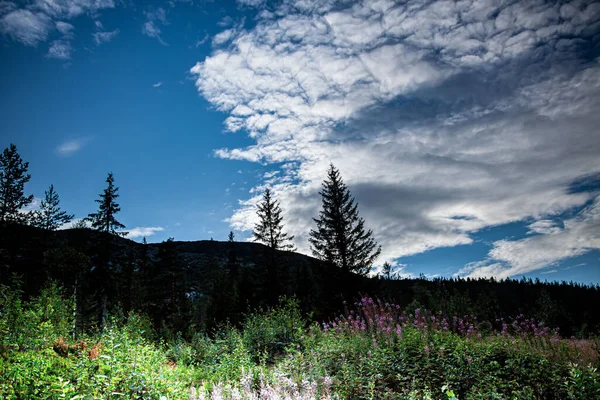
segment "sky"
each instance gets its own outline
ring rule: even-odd
[[[40,200],[51,183],[59,193],[62,207],[79,219],[94,211],[110,170],[119,189],[120,221],[126,225],[132,240],[224,240],[231,229],[239,240],[250,240],[256,217],[255,206],[268,186],[282,205],[285,226],[300,252],[310,254],[308,235],[321,206],[319,192],[329,164],[335,164],[359,205],[359,212],[383,249],[377,264],[391,262],[400,276],[522,277],[599,284],[600,275],[600,2],[584,1],[306,0],[168,1],[62,0],[0,1],[0,147],[14,143],[33,175],[25,190]]]

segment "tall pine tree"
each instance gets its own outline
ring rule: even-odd
[[[118,187],[114,187],[114,178],[112,173],[109,173],[106,180],[107,186],[103,193],[100,195],[100,199],[95,200],[99,205],[98,212],[89,214],[87,218],[93,229],[111,234],[101,238],[96,244],[97,256],[94,261],[95,267],[93,273],[95,282],[96,290],[95,296],[96,300],[95,308],[98,313],[101,331],[103,332],[106,322],[108,299],[111,298],[116,289],[115,272],[119,270],[119,260],[114,250],[115,246],[115,236],[125,236],[127,232],[118,232],[117,229],[123,229],[126,227],[116,219],[115,215],[120,211],[120,207],[116,200],[119,196],[118,191]]]
[[[26,223],[31,214],[21,212],[23,208],[32,203],[34,195],[24,196],[24,185],[30,180],[31,175],[27,173],[29,163],[22,160],[13,143],[0,154],[0,221]]]
[[[34,225],[47,230],[55,230],[64,224],[69,222],[73,219],[74,215],[67,214],[65,211],[62,211],[59,205],[60,202],[58,194],[54,189],[54,185],[50,185],[49,189],[45,193],[45,198],[41,203],[40,209],[35,212],[32,223]]]
[[[281,209],[278,201],[273,200],[270,189],[267,188],[264,193],[262,202],[257,205],[257,214],[260,220],[255,226],[253,234],[255,238],[253,240],[261,242],[274,250],[294,251],[295,247],[292,243],[288,243],[295,237],[283,232],[283,218],[281,214]]]
[[[264,193],[262,202],[257,205],[257,214],[259,218],[259,222],[255,225],[254,233],[254,241],[259,241],[266,245],[268,249],[265,254],[266,258],[266,276],[263,278],[265,293],[270,304],[275,304],[281,292],[284,283],[281,279],[286,275],[282,275],[279,270],[278,255],[277,250],[294,251],[295,247],[291,241],[294,237],[283,232],[283,219],[279,202],[274,200],[271,196],[271,191],[267,188]]]
[[[317,219],[313,219],[317,225],[316,230],[311,230],[309,240],[314,256],[339,267],[346,271],[350,271],[365,275],[369,272],[375,259],[379,256],[381,249],[373,238],[373,231],[365,229],[364,220],[358,215],[358,205],[352,197],[348,188],[344,183],[338,170],[331,163],[327,179],[323,182],[321,194],[322,198],[322,208]]]
[[[99,204],[99,208],[98,212],[89,214],[88,219],[91,223],[92,228],[108,233],[124,236],[128,233],[126,232],[117,232],[117,229],[124,229],[125,225],[116,220],[115,215],[120,211],[120,207],[116,200],[119,196],[118,191],[118,187],[114,187],[114,178],[112,172],[108,174],[106,181],[108,185],[102,194],[100,194],[100,199],[94,200]]]

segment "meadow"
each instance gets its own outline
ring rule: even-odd
[[[510,320],[478,321],[477,316],[467,315],[456,316],[419,309],[403,309],[395,304],[365,296],[348,305],[333,320],[317,322],[302,313],[298,300],[282,297],[275,308],[249,310],[240,326],[223,324],[209,333],[199,333],[185,341],[180,335],[159,339],[148,318],[132,312],[126,317],[120,313],[112,313],[103,332],[73,335],[73,301],[56,285],[48,285],[35,297],[23,302],[19,290],[0,285],[0,395],[5,399],[388,399],[600,399],[599,339],[563,338],[559,331],[522,314]]]

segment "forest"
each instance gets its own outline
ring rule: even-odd
[[[399,278],[388,263],[376,275],[372,269],[381,250],[358,212],[358,206],[337,169],[331,164],[322,188],[322,209],[309,236],[313,257],[294,252],[293,237],[285,232],[280,204],[268,188],[256,208],[259,220],[253,232],[254,242],[237,242],[232,231],[225,241],[208,240],[181,242],[171,238],[161,243],[136,242],[126,238],[126,228],[117,218],[120,209],[114,175],[109,172],[105,188],[96,201],[98,210],[67,229],[62,228],[75,217],[61,209],[58,194],[51,184],[38,210],[26,210],[34,196],[24,194],[28,167],[12,144],[0,155],[0,395],[8,399],[53,398],[84,399],[107,398],[161,399],[491,399],[600,399],[600,286],[526,279]]]

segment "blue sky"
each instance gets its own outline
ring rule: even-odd
[[[520,277],[600,283],[600,273],[600,6],[598,2],[493,1],[343,1],[323,0],[283,1],[240,0],[236,2],[188,1],[39,0],[23,2],[0,1],[0,137],[5,147],[15,142],[33,177],[26,189],[39,199],[51,183],[59,192],[63,207],[80,218],[95,210],[95,200],[104,187],[107,172],[112,170],[120,190],[121,218],[134,240],[161,241],[171,236],[178,240],[224,239],[232,228],[240,240],[248,239],[256,219],[254,207],[265,187],[271,187],[283,207],[286,225],[300,252],[311,253],[306,239],[321,205],[318,192],[329,162],[336,164],[360,205],[360,212],[384,249],[379,262],[392,261],[402,275]]]

